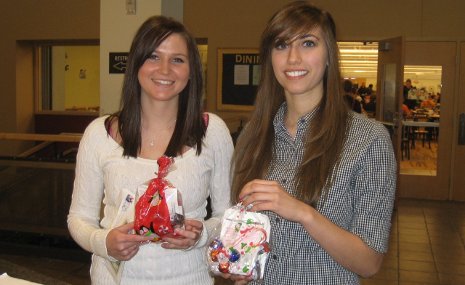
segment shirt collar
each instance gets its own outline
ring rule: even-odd
[[[276,135],[288,134],[287,130],[285,126],[285,118],[287,111],[287,103],[283,102],[279,108],[274,118],[273,123]],[[316,108],[303,116],[298,120],[297,127],[297,134],[296,139],[302,137],[305,133],[311,121],[320,107],[316,107]]]

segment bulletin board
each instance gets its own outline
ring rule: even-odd
[[[234,49],[218,48],[218,68],[217,97],[217,108],[220,110],[227,110],[248,111],[253,109],[257,89],[260,77],[260,71],[259,54],[258,49]]]

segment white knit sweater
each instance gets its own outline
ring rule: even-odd
[[[158,166],[156,161],[142,158],[127,158],[122,156],[122,149],[107,133],[104,126],[105,117],[96,118],[87,128],[80,143],[77,159],[73,196],[68,219],[68,225],[71,235],[81,247],[92,253],[91,279],[93,284],[161,284],[172,285],[189,284],[197,285],[214,284],[208,272],[204,247],[209,238],[218,227],[224,210],[230,206],[230,178],[229,174],[233,145],[229,131],[224,122],[217,115],[209,114],[209,122],[200,157],[196,155],[195,149],[191,149],[181,156],[175,158],[175,169],[168,174],[167,178],[181,193],[186,218],[203,220],[206,215],[206,199],[210,194],[212,203],[213,217],[204,222],[204,231],[200,240],[196,247],[188,251],[164,249],[158,244],[148,244],[140,247],[139,251],[131,260],[119,263],[107,254],[106,237],[110,229],[134,220],[134,203],[125,203],[126,197],[135,197],[138,186],[155,177]],[[101,219],[101,206],[104,214]]]

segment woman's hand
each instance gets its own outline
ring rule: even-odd
[[[234,285],[244,285],[252,281],[252,278],[247,276],[231,274],[227,273],[221,273],[220,277],[221,276],[226,279],[230,279],[234,281]]]
[[[175,229],[176,236],[165,236],[163,239],[164,242],[160,245],[164,248],[171,249],[188,249],[196,245],[202,234],[203,228],[203,224],[201,221],[195,220],[186,219],[184,222],[184,229],[180,228]]]
[[[140,246],[151,240],[151,238],[149,237],[142,236],[131,233],[135,224],[132,222],[113,229],[109,232],[106,238],[106,242],[107,252],[110,256],[118,260],[123,261],[130,260],[138,251]]]
[[[311,207],[307,204],[293,197],[283,189],[281,185],[276,181],[272,181],[255,179],[255,180],[248,182],[243,188],[239,196],[244,206],[248,207],[249,210],[254,211],[260,211],[267,210],[272,211],[284,218],[291,221],[302,223],[304,217],[309,214]]]

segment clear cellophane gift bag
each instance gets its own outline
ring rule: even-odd
[[[269,242],[270,226],[269,218],[265,215],[260,213],[247,211],[247,209],[240,203],[225,211],[222,221],[220,234],[215,236],[211,239],[207,248],[207,258],[210,270],[214,274],[228,273],[231,274],[247,276],[255,280],[263,278],[265,264],[270,250]]]

